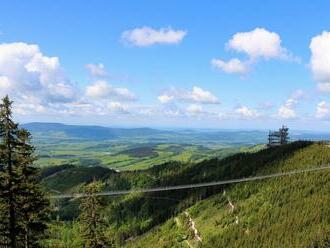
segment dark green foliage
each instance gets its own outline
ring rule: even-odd
[[[19,162],[19,167],[17,168],[21,177],[20,179],[21,195],[19,199],[19,208],[18,212],[19,216],[19,221],[22,231],[24,247],[39,247],[39,242],[42,238],[47,227],[45,222],[48,221],[48,208],[49,202],[45,198],[40,189],[37,179],[37,169],[31,166],[36,158],[33,156],[34,148],[29,144],[31,138],[29,133],[25,130],[19,130],[18,138],[20,139],[20,146],[17,157]]]
[[[56,191],[65,192],[69,190],[73,187],[77,186],[80,184],[92,182],[94,178],[98,180],[107,178],[111,173],[115,173],[114,171],[103,167],[98,166],[92,167],[85,167],[69,166],[64,169],[59,170],[59,171],[52,174],[42,180],[42,185],[50,191]]]
[[[191,166],[178,163],[169,163],[157,166],[143,172],[135,172],[134,176],[126,174],[126,177],[121,173],[110,177],[107,182],[112,183],[120,181],[120,185],[114,185],[116,188],[123,185],[125,180],[127,188],[145,187],[153,187],[206,182],[244,177],[253,176],[259,171],[281,161],[283,161],[294,152],[311,144],[310,142],[297,142],[281,147],[277,147],[260,151],[256,153],[241,153],[221,160],[215,159],[205,161]],[[121,201],[115,200],[110,209],[111,223],[115,223],[119,228],[116,234],[121,241],[123,241],[131,236],[139,235],[154,226],[163,222],[173,215],[180,212],[187,207],[202,199],[206,198],[220,191],[224,187],[213,187],[211,188],[195,189],[180,191],[174,191],[151,193],[129,197],[124,197]]]
[[[118,154],[123,154],[128,155],[132,157],[136,157],[140,158],[147,157],[153,157],[158,156],[158,153],[155,151],[155,147],[153,146],[143,146],[141,147],[131,148],[123,151]]]
[[[100,196],[96,196],[96,192],[97,193],[102,191],[102,183],[95,181],[85,186],[85,192],[88,196],[82,199],[80,205],[81,213],[79,217],[81,228],[81,236],[84,241],[84,247],[89,248],[98,248],[109,247],[105,235],[105,226],[104,217],[102,211],[104,206],[104,202]]]
[[[74,167],[73,165],[69,164],[62,164],[64,165],[53,166],[45,167],[41,169],[40,175],[40,179],[43,179],[50,176],[60,172]]]
[[[329,170],[299,174],[290,176],[236,184],[226,188],[226,196],[222,192],[198,202],[187,210],[194,220],[203,240],[199,247],[275,247],[329,247],[330,217],[330,175]],[[294,150],[290,154],[286,154],[283,159],[279,158],[273,161],[270,165],[260,168],[257,174],[269,174],[284,171],[316,167],[330,163],[330,148],[325,144],[315,143],[309,146]],[[165,241],[170,239],[177,231],[173,229],[168,231],[166,224],[156,227],[133,242],[128,242],[127,247],[153,247],[158,244],[156,240],[161,240],[159,247],[167,247]],[[229,197],[235,206],[234,212],[230,209],[227,197]],[[185,244],[178,240],[173,246],[181,247]],[[291,144],[291,147],[283,147],[283,149],[289,149],[299,144]],[[239,221],[236,223],[236,215]]]
[[[90,158],[79,158],[78,161],[77,161],[80,166],[99,166],[101,165],[101,161],[100,159]]]
[[[0,196],[0,237],[1,247],[9,247],[13,248],[20,247],[39,247],[39,241],[43,236],[46,228],[45,221],[47,219],[46,208],[48,203],[40,189],[37,182],[37,171],[32,165],[35,159],[34,155],[34,148],[30,143],[30,136],[29,132],[23,129],[19,129],[17,124],[13,122],[11,114],[11,107],[12,103],[7,96],[2,101],[0,113],[0,136],[1,140],[0,147]]]

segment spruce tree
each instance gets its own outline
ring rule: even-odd
[[[25,130],[19,128],[17,123],[12,120],[12,103],[7,95],[0,105],[0,200],[0,243],[1,247],[19,248],[22,247],[28,248],[33,247],[39,247],[38,241],[43,234],[46,228],[44,220],[47,203],[38,185],[37,178],[37,170],[32,166],[35,159],[33,146],[29,144],[30,140],[30,134]]]
[[[104,234],[105,226],[104,219],[102,215],[102,208],[103,204],[102,197],[95,195],[102,190],[102,183],[94,180],[93,182],[85,186],[85,192],[87,196],[82,198],[81,202],[80,207],[81,212],[79,217],[81,226],[81,235],[84,240],[86,248],[98,248],[109,247],[109,245]]]
[[[3,101],[0,106],[0,126],[1,148],[1,212],[1,236],[2,246],[16,248],[17,246],[17,234],[19,231],[17,220],[17,211],[18,207],[17,200],[17,189],[18,177],[17,172],[15,169],[15,158],[14,154],[18,139],[17,140],[18,125],[13,122],[11,107],[12,103],[7,96],[1,100]]]
[[[19,166],[18,168],[20,177],[20,192],[19,203],[20,207],[19,216],[19,222],[21,229],[20,241],[24,246],[26,248],[31,248],[40,247],[39,241],[44,238],[44,233],[47,227],[46,222],[48,219],[48,209],[49,201],[44,196],[37,181],[38,169],[32,166],[35,160],[34,151],[34,147],[30,144],[31,140],[31,135],[26,129],[20,129],[18,133],[19,142],[17,151]]]

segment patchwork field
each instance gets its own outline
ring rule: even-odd
[[[106,142],[97,141],[65,142],[64,141],[51,144],[37,144],[37,153],[39,158],[37,164],[41,167],[52,166],[56,165],[69,164],[81,166],[103,166],[117,170],[128,170],[145,169],[155,165],[169,161],[192,162],[197,162],[205,158],[218,157],[223,157],[244,150],[247,146],[239,147],[225,147],[220,145],[209,147],[200,145],[188,144],[158,143],[152,143],[128,144],[105,141]]]
[[[125,129],[121,128],[114,128],[95,126],[80,126],[66,125],[58,123],[29,123],[22,126],[32,132],[34,142],[37,148],[38,160],[37,164],[41,167],[47,167],[57,165],[68,164],[82,166],[101,166],[118,170],[128,170],[145,169],[168,161],[191,162],[195,162],[214,157],[222,157],[242,151],[258,150],[265,145],[257,145],[267,143],[268,131],[262,130],[211,130],[183,129],[161,130],[146,128]],[[330,138],[330,134],[291,131],[290,136],[291,140],[322,140]]]

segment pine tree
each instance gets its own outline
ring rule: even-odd
[[[43,234],[46,228],[44,221],[46,211],[47,202],[38,186],[36,178],[37,172],[33,165],[35,158],[33,155],[34,150],[33,146],[29,144],[30,140],[30,134],[25,130],[19,129],[18,124],[13,121],[12,116],[12,103],[7,95],[0,105],[0,197],[0,243],[1,247],[19,248],[22,247],[28,248],[33,247],[39,247],[38,240]]]
[[[105,229],[105,225],[104,220],[102,214],[102,210],[103,202],[101,197],[96,195],[96,194],[102,190],[102,183],[98,182],[94,180],[93,182],[85,186],[85,192],[87,196],[81,200],[80,208],[81,212],[79,217],[81,226],[81,235],[85,242],[85,248],[98,248],[109,247],[109,244],[108,244],[104,234]]]
[[[11,106],[12,104],[7,95],[2,101],[0,113],[0,126],[1,148],[1,201],[1,236],[2,246],[16,248],[17,244],[16,234],[19,232],[18,228],[16,211],[18,207],[16,199],[18,176],[16,171],[14,162],[15,159],[14,154],[17,142],[18,125],[12,121],[12,117]]]
[[[46,227],[47,229],[46,222],[48,219],[48,209],[49,201],[44,196],[37,181],[37,169],[31,165],[35,162],[34,147],[30,144],[31,140],[31,135],[26,129],[21,129],[18,133],[19,142],[17,152],[18,154],[20,182],[20,196],[19,201],[20,209],[19,213],[21,230],[22,234],[20,238],[21,243],[23,243],[25,248],[35,248],[40,246],[39,241],[43,238]]]

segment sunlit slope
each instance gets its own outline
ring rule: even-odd
[[[211,197],[197,203],[187,210],[195,224],[202,241],[197,241],[194,237],[194,233],[189,225],[188,219],[183,212],[176,217],[155,228],[131,242],[127,243],[127,247],[266,247],[330,247],[330,171],[326,170],[291,176],[238,184],[226,189]],[[312,167],[330,163],[330,148],[325,144],[318,143],[302,148],[295,151],[283,160],[279,159],[260,169],[258,174],[279,172]]]

